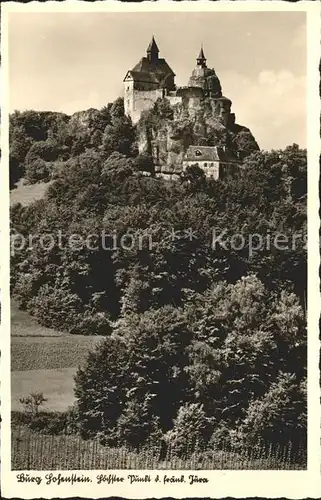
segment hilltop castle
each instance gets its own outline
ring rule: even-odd
[[[180,104],[188,108],[196,108],[200,102],[206,98],[210,99],[216,115],[221,119],[222,123],[226,126],[229,120],[233,120],[234,115],[230,113],[231,101],[222,95],[222,91],[220,82],[215,72],[215,70],[207,67],[205,55],[202,47],[196,61],[196,66],[193,70],[187,86],[179,87],[175,86],[175,74],[164,58],[159,58],[159,50],[154,37],[153,37],[147,49],[146,57],[142,57],[132,70],[128,71],[124,79],[124,99],[125,113],[131,117],[133,123],[137,123],[143,111],[151,109],[157,99],[166,97],[171,105]]]
[[[244,136],[255,151],[259,147],[249,130],[235,123],[235,115],[231,111],[231,100],[223,96],[220,81],[214,69],[208,67],[202,46],[187,86],[180,87],[175,85],[175,74],[165,59],[159,57],[159,49],[153,36],[147,48],[147,52],[131,70],[127,71],[124,81],[124,102],[125,114],[130,117],[133,123],[138,125],[138,142],[139,152],[151,155],[154,161],[156,174],[167,178],[177,178],[189,165],[197,165],[204,170],[206,176],[216,179],[238,172],[242,157],[238,146],[244,142]],[[157,126],[145,123],[140,120],[142,114],[151,110],[158,99],[165,99],[169,102],[173,115],[172,119],[162,119]]]

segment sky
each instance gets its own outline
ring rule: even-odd
[[[154,35],[160,50],[160,57],[164,57],[175,73],[177,85],[186,85],[195,64],[202,43],[209,68],[214,68],[221,82],[223,94],[232,101],[232,110],[236,115],[236,122],[249,127],[261,148],[266,150],[282,148],[294,143],[306,148],[306,18],[304,12],[182,12],[174,13],[158,12],[116,13],[16,12],[9,15],[9,61],[10,111],[27,109],[61,111],[69,114],[92,107],[100,108],[123,94],[124,75],[145,55],[150,39]]]

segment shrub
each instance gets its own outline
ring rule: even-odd
[[[77,434],[79,429],[78,424],[78,414],[75,407],[70,407],[66,412],[51,412],[39,411],[36,415],[29,412],[12,412],[11,417],[12,426],[21,426],[21,425],[29,427],[32,430],[44,434],[56,435],[64,433],[65,434]]]
[[[31,161],[26,165],[25,170],[25,175],[26,179],[29,184],[34,184],[38,182],[49,182],[51,178],[52,168],[52,163],[44,161],[40,158],[36,158]]]
[[[286,443],[291,439],[293,444],[302,442],[306,435],[306,390],[305,383],[298,384],[294,374],[284,373],[280,372],[276,381],[272,383],[269,389],[263,397],[254,401],[249,405],[245,419],[242,428],[247,442],[254,442],[260,439],[267,442],[282,443]]]
[[[179,408],[177,415],[174,421],[173,429],[167,432],[165,436],[165,441],[173,447],[176,454],[180,456],[187,455],[196,450],[202,450],[206,445],[210,436],[211,428],[210,420],[206,417],[202,404],[188,403]]]
[[[23,397],[19,399],[19,402],[23,405],[24,409],[25,412],[29,414],[33,417],[38,416],[39,412],[40,407],[48,400],[44,397],[43,393],[32,393],[27,397]]]
[[[110,334],[110,318],[107,312],[96,310],[89,305],[83,303],[80,297],[76,294],[67,289],[57,288],[50,285],[43,285],[39,290],[37,295],[33,298],[29,307],[33,313],[42,325],[75,334],[102,335]]]
[[[153,174],[155,173],[155,167],[154,162],[152,156],[151,156],[147,154],[139,154],[135,160],[135,163],[137,170],[150,173]]]
[[[127,401],[122,413],[117,422],[117,429],[120,442],[124,442],[134,447],[137,447],[146,441],[151,434],[152,424],[151,411],[148,397],[144,401],[130,400]]]

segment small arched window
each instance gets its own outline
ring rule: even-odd
[[[204,167],[207,167],[207,163],[204,163]]]

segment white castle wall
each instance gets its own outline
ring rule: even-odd
[[[151,109],[158,98],[164,98],[164,92],[162,89],[148,90],[139,90],[133,89],[131,92],[131,97],[128,99],[129,103],[127,101],[127,107],[125,107],[125,111],[131,118],[133,123],[137,123],[139,120],[142,112]]]

